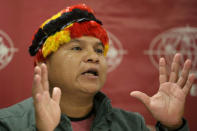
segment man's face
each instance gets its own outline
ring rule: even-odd
[[[48,68],[49,78],[49,82],[51,87],[57,86],[61,88],[62,92],[67,92],[71,93],[71,92],[75,93],[79,92],[88,93],[95,93],[101,89],[105,82],[106,78],[107,66],[106,59],[104,55],[104,49],[102,44],[100,40],[94,37],[88,36],[84,36],[79,38],[73,39],[68,43],[63,44],[57,51],[50,56],[49,57],[46,62]]]

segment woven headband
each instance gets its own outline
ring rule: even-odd
[[[77,9],[78,8],[74,9],[70,12],[66,12],[61,15],[61,16],[56,19],[50,21],[41,28],[39,28],[33,39],[32,44],[29,48],[29,52],[31,56],[35,56],[36,54],[43,45],[47,38],[52,35],[60,31],[71,24],[77,22],[79,23],[87,21],[94,21],[101,25],[102,25],[102,22],[100,20],[96,19],[94,15],[91,13],[85,10]]]

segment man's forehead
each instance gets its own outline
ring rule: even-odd
[[[71,41],[69,42],[73,43],[71,42],[76,42],[80,44],[84,44],[82,43],[88,44],[89,43],[103,46],[103,44],[101,40],[95,37],[91,36],[82,36],[82,37],[71,39]]]

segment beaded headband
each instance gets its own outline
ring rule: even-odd
[[[106,32],[104,28],[101,27],[102,23],[100,20],[96,19],[93,13],[92,9],[91,9],[84,4],[80,4],[80,5],[71,6],[61,11],[43,23],[40,27],[36,33],[33,38],[32,44],[29,48],[29,52],[31,56],[35,56],[35,62],[43,61],[49,55],[57,50],[58,50],[59,46],[63,44],[67,43],[73,38],[75,38],[83,36],[93,36],[101,40],[104,47],[104,55],[106,56],[108,49],[109,45],[108,44],[108,37]]]

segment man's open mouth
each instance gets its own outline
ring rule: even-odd
[[[88,70],[82,73],[82,75],[89,75],[98,76],[99,74],[97,70],[95,69],[88,69]]]

